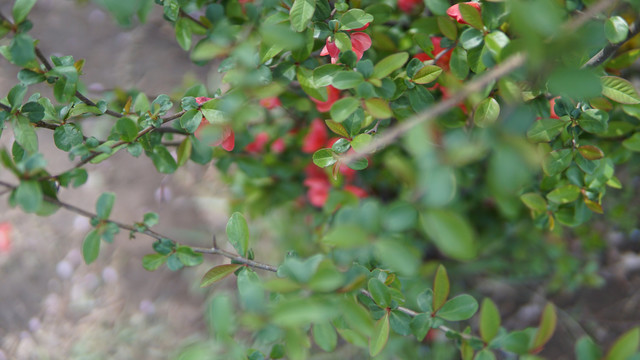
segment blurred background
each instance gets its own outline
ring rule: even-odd
[[[152,252],[150,238],[142,236],[129,240],[128,234],[121,231],[112,245],[103,243],[99,259],[89,266],[85,265],[81,253],[82,240],[90,228],[88,219],[62,209],[51,217],[41,218],[9,207],[5,193],[0,202],[0,359],[166,359],[189,343],[209,337],[204,317],[207,291],[198,289],[199,279],[209,267],[210,257],[200,267],[173,272],[164,268],[152,273],[142,269],[141,257]],[[116,86],[126,89],[138,88],[152,97],[182,91],[192,78],[208,84],[214,91],[218,80],[217,67],[200,67],[191,63],[187,54],[177,45],[171,25],[162,19],[162,7],[155,7],[146,24],[127,29],[118,26],[106,11],[93,3],[64,0],[39,0],[29,17],[35,27],[29,34],[40,40],[39,47],[45,55],[69,55],[86,60],[82,78],[90,98],[97,100],[112,93]],[[208,245],[214,233],[224,233],[228,210],[224,184],[217,180],[214,168],[188,164],[186,169],[168,177],[159,176],[148,157],[133,158],[125,151],[100,164],[92,165],[87,185],[72,191],[61,190],[60,199],[93,212],[100,192],[109,191],[117,194],[112,218],[129,223],[141,220],[144,212],[158,212],[162,223],[156,230],[192,245]],[[70,167],[72,163],[58,152],[47,129],[39,140],[53,174]],[[16,82],[17,68],[0,58],[0,92],[3,97]],[[98,123],[113,120],[104,118],[83,120],[83,127],[97,137],[105,138],[111,125]],[[10,148],[13,140],[10,131],[2,133],[0,146]],[[28,89],[51,97],[51,89],[41,84]],[[13,1],[1,1],[0,12],[10,15]],[[12,175],[3,170],[0,179],[12,183],[16,182]],[[225,284],[220,284],[215,291],[224,291]]]

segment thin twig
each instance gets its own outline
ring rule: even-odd
[[[47,71],[51,71],[53,68],[46,57],[43,54],[39,48],[35,46],[35,53],[39,60],[45,67]],[[80,92],[76,89],[75,96],[87,105],[97,107],[97,104],[95,103]],[[120,113],[107,109],[106,108],[105,113],[106,114],[119,118],[123,117],[124,115]]]
[[[273,272],[277,272],[277,267],[251,260],[221,249],[215,248],[209,248],[191,247],[196,252],[206,254],[220,255],[238,263],[246,265],[250,267],[269,271]],[[84,217],[91,219],[96,217],[98,215],[78,207],[61,201],[52,197],[44,196],[44,200],[52,204],[59,206]],[[126,224],[113,220],[108,220],[108,222],[112,223],[122,229],[143,234],[148,236],[157,240],[166,239],[179,243],[178,242],[157,232],[147,229],[143,231],[138,231],[134,226]],[[0,185],[11,191],[18,187],[0,180]]]
[[[389,145],[416,126],[422,123],[445,113],[457,105],[474,92],[482,90],[486,85],[510,73],[524,64],[526,58],[524,54],[517,54],[510,57],[506,60],[489,71],[469,82],[452,96],[417,114],[405,121],[388,130],[362,149],[357,153],[348,154],[341,160],[344,164],[348,164],[358,159],[363,157],[381,147]]]
[[[9,106],[2,103],[0,103],[0,108],[5,111],[7,112],[11,112],[12,110],[13,109]]]
[[[179,11],[180,16],[181,16],[188,19],[197,24],[205,29],[209,29],[210,28],[197,19],[193,17],[187,13],[180,9],[180,13]]]
[[[637,18],[629,27],[629,31],[628,35],[624,40],[620,42],[615,44],[611,44],[605,47],[585,63],[582,67],[583,69],[589,67],[596,67],[602,64],[608,60],[620,47],[640,32],[640,18]]]

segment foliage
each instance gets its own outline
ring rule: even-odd
[[[0,149],[1,164],[16,177],[16,184],[0,182],[10,192],[8,202],[27,212],[47,217],[62,207],[91,218],[92,229],[84,239],[83,254],[87,265],[98,258],[103,240],[111,244],[120,229],[154,238],[153,252],[142,259],[143,268],[154,271],[165,264],[171,270],[202,264],[204,255],[217,255],[232,261],[209,269],[201,280],[202,288],[235,275],[238,305],[225,293],[213,296],[208,313],[214,340],[224,345],[219,355],[228,358],[307,358],[311,353],[353,350],[381,358],[420,358],[434,350],[434,334],[443,333],[464,359],[493,359],[502,352],[534,360],[551,338],[558,320],[554,304],[546,304],[537,327],[517,330],[503,328],[499,308],[491,299],[459,294],[463,279],[481,273],[500,277],[550,279],[554,274],[568,251],[548,239],[589,225],[589,220],[606,212],[607,190],[622,188],[614,168],[631,160],[640,149],[640,94],[623,74],[640,55],[638,42],[629,41],[639,31],[638,1],[487,1],[452,4],[448,1],[294,0],[155,0],[175,29],[176,40],[196,64],[217,64],[227,91],[195,84],[176,99],[161,94],[154,99],[132,88],[122,100],[92,102],[80,92],[83,62],[70,55],[45,57],[29,34],[32,24],[27,17],[36,0],[15,0],[11,19],[2,15],[0,33],[6,40],[0,53],[20,70],[17,83],[1,101],[0,128],[10,128],[15,140],[11,149]],[[182,172],[186,163],[214,164],[234,186],[234,209],[225,231],[233,253],[215,244],[210,248],[191,247],[150,230],[160,219],[152,212],[133,225],[118,222],[111,213],[116,196],[102,193],[92,214],[58,199],[59,187],[76,188],[86,183],[91,167],[124,149],[135,157],[149,156],[159,174]],[[99,0],[122,26],[143,22],[154,5],[151,1]],[[272,222],[280,258],[261,263],[253,250],[259,239],[251,236],[251,222],[261,218]],[[38,133],[52,135],[56,147],[77,163],[67,171],[51,175],[39,147]],[[605,354],[606,359],[638,359],[639,329],[624,334]],[[94,116],[112,125],[106,140],[85,135],[83,120]],[[601,349],[586,337],[576,343],[577,358],[601,358]],[[29,86],[45,82],[53,86],[53,100],[36,93],[27,96]],[[597,282],[592,275],[570,285],[580,287]],[[478,312],[476,327],[465,325]],[[251,337],[240,338],[241,330],[250,331]],[[457,282],[451,282],[443,261]]]

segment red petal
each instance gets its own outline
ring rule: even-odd
[[[10,234],[12,228],[11,223],[6,222],[4,223],[0,223],[0,253],[9,253],[11,250],[11,245],[12,247]]]
[[[235,136],[233,131],[230,126],[226,126],[223,130],[223,135],[222,139],[219,144],[214,144],[217,145],[221,145],[222,148],[227,151],[231,151],[234,149],[235,141]]]
[[[245,150],[250,153],[259,153],[263,151],[265,146],[269,140],[269,136],[266,132],[262,132],[258,134],[257,134],[253,142],[252,142],[246,146]]]
[[[314,119],[311,124],[310,130],[308,134],[304,137],[303,141],[303,145],[301,150],[305,153],[312,153],[322,148],[326,143],[328,139],[328,135],[326,127],[324,123],[321,119]]]
[[[198,105],[201,105],[212,99],[213,98],[203,97],[196,97],[195,99]]]
[[[559,118],[555,112],[554,106],[555,108],[555,101],[560,97],[555,97],[549,100],[550,108],[550,118],[555,119],[559,119]]]
[[[446,12],[448,16],[452,17],[454,19],[459,23],[464,24],[468,24],[463,18],[460,12],[459,8],[459,4],[454,4],[456,5],[451,6]],[[480,12],[480,4],[475,2],[467,2],[465,3],[461,3],[464,4],[469,5],[474,7],[475,8]]]
[[[344,190],[350,192],[360,198],[364,198],[368,196],[368,194],[364,189],[357,187],[353,185],[345,185],[344,188]]]
[[[361,32],[351,33],[352,50],[356,53],[358,60],[362,58],[364,51],[368,50],[371,46],[372,42],[370,37],[368,34]]]
[[[367,24],[360,28],[352,29],[347,31],[361,31],[367,29],[369,27],[370,23],[367,23]]]
[[[259,101],[259,104],[264,108],[268,110],[270,110],[274,108],[282,105],[281,102],[278,97],[267,97],[269,98],[264,98]]]
[[[285,151],[286,144],[282,138],[278,138],[280,139],[277,139],[272,143],[270,148],[273,153],[279,154]]]
[[[327,88],[328,96],[327,101],[321,101],[311,97],[310,99],[316,104],[316,107],[319,112],[328,112],[331,108],[333,104],[340,98],[340,90],[337,89],[330,85]]]

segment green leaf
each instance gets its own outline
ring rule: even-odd
[[[433,65],[427,65],[422,68],[413,76],[412,81],[418,84],[427,84],[432,82],[436,80],[440,75],[442,73],[442,69],[440,67]]]
[[[481,102],[477,107],[474,113],[474,123],[478,126],[482,128],[487,127],[491,125],[496,122],[499,116],[500,112],[500,107],[497,101],[494,98],[490,97]]]
[[[330,110],[331,116],[334,122],[340,123],[344,121],[360,107],[360,101],[353,97],[344,97],[333,104]]]
[[[247,255],[249,243],[249,229],[246,221],[243,215],[238,212],[234,212],[230,218],[227,224],[226,229],[228,240],[233,246],[241,257],[246,257]]]
[[[544,308],[540,324],[537,331],[531,347],[532,352],[534,353],[543,347],[547,343],[554,333],[557,321],[557,317],[556,313],[555,308],[550,302]]]
[[[594,343],[592,339],[585,335],[578,340],[575,345],[575,358],[581,360],[598,360],[602,358],[602,352],[600,348]]]
[[[100,234],[97,229],[92,229],[87,235],[84,240],[83,245],[83,257],[87,265],[91,263],[96,260],[99,254],[100,246]]]
[[[387,119],[393,116],[393,112],[392,112],[388,102],[382,99],[378,98],[372,98],[364,101],[364,106],[368,113],[376,119]]]
[[[578,150],[582,156],[589,160],[596,160],[600,159],[604,157],[604,154],[602,150],[596,146],[590,145],[583,145],[578,148]]]
[[[545,212],[547,209],[547,203],[541,195],[537,193],[527,193],[520,196],[520,198],[525,205],[530,209],[539,212]]]
[[[17,76],[18,80],[22,83],[26,85],[30,85],[42,82],[42,81],[46,80],[46,78],[43,74],[39,73],[27,69],[24,69],[20,70]]]
[[[360,84],[364,82],[364,78],[359,72],[353,71],[340,71],[334,75],[331,85],[336,88],[342,90],[354,88]]]
[[[496,358],[493,352],[487,348],[484,348],[476,354],[473,360],[495,360]]]
[[[7,99],[12,111],[13,111],[21,107],[24,97],[27,91],[27,86],[24,84],[17,84],[11,89],[7,95]]]
[[[581,189],[577,186],[572,184],[570,184],[555,189],[546,195],[548,200],[560,204],[564,204],[569,203],[574,201],[578,198],[581,193]]]
[[[470,70],[468,62],[467,51],[460,47],[455,47],[451,52],[451,57],[449,63],[451,72],[457,79],[464,80],[468,75]]]
[[[334,153],[331,149],[321,149],[316,151],[313,155],[312,159],[314,164],[319,167],[324,168],[332,165],[337,162],[337,158]]]
[[[368,283],[368,290],[370,294],[375,303],[382,308],[388,308],[391,304],[391,293],[388,287],[377,278],[371,278]]]
[[[479,10],[472,6],[468,4],[464,3],[459,3],[459,9],[460,13],[464,21],[468,23],[471,26],[477,29],[482,30],[484,26],[481,15]]]
[[[478,308],[478,303],[472,296],[464,294],[455,297],[449,300],[437,311],[436,315],[441,318],[450,321],[462,321],[471,318],[476,312]]]
[[[188,51],[191,47],[192,39],[191,34],[192,36],[192,31],[189,19],[182,17],[176,21],[175,28],[175,36],[178,43],[183,50]]]
[[[373,334],[370,340],[369,345],[369,351],[371,356],[375,356],[379,354],[385,347],[389,337],[389,313],[386,313],[385,316],[377,321],[374,327]]]
[[[96,204],[96,209],[97,217],[102,220],[105,220],[109,218],[115,199],[115,194],[108,192],[106,192],[101,194]]]
[[[198,109],[193,109],[185,112],[180,118],[180,124],[182,128],[186,131],[190,133],[194,133],[201,123],[203,118],[202,114]]]
[[[346,138],[350,137],[344,126],[341,124],[329,119],[328,119],[324,121],[326,122],[325,123],[329,129],[338,135],[339,135]]]
[[[189,159],[191,155],[192,151],[192,146],[191,142],[190,137],[186,137],[179,145],[177,155],[178,155],[177,166],[181,166],[185,164]]]
[[[313,84],[317,87],[324,87],[332,84],[333,79],[336,74],[340,72],[343,68],[342,66],[334,64],[327,64],[318,67],[313,70],[312,79]]]
[[[359,158],[348,163],[347,166],[352,169],[357,171],[362,170],[368,167],[368,159],[365,157],[361,158]]]
[[[299,83],[303,91],[310,96],[318,100],[323,101],[327,101],[328,96],[326,88],[318,86],[314,83],[312,70],[305,68],[301,66],[298,66],[296,72],[296,76]]]
[[[64,151],[70,151],[72,147],[81,144],[83,141],[83,135],[80,129],[77,124],[72,123],[68,123],[57,127],[54,131],[54,142],[56,146],[60,149]]]
[[[178,246],[176,250],[177,256],[181,263],[182,263],[186,266],[195,266],[201,264],[203,261],[203,255],[200,253],[196,253],[191,247],[185,246]]]
[[[623,69],[631,66],[640,56],[640,49],[632,49],[621,54],[605,63],[605,68],[612,69]]]
[[[201,280],[200,287],[206,287],[225,278],[234,272],[238,269],[244,265],[240,264],[226,264],[222,265],[216,266],[207,271]]]
[[[120,135],[121,140],[128,142],[132,142],[137,138],[138,134],[138,128],[136,122],[132,119],[128,117],[123,117],[117,120],[115,127]]]
[[[28,35],[24,33],[20,33],[15,35],[11,42],[9,49],[13,63],[19,66],[26,66],[30,61],[35,60],[35,53],[34,40]]]
[[[350,142],[352,147],[356,153],[361,153],[368,147],[372,140],[372,136],[370,134],[366,134],[362,133],[364,134],[360,134],[353,138],[354,139]]]
[[[616,102],[624,104],[640,104],[640,97],[638,93],[631,83],[627,80],[616,76],[601,76],[602,90],[602,95]]]
[[[325,259],[320,262],[315,272],[310,279],[308,283],[309,289],[315,292],[323,292],[325,293],[332,292],[339,288],[344,284],[345,278],[344,274],[338,270],[335,264],[330,259]]]
[[[35,4],[37,0],[16,0],[13,7],[12,12],[13,18],[15,24],[19,24],[23,22]]]
[[[488,343],[495,338],[500,328],[501,320],[499,311],[496,306],[494,302],[489,298],[485,298],[482,303],[481,307],[479,325],[479,330],[482,338],[485,343]]]
[[[640,328],[636,327],[628,331],[618,338],[609,350],[606,355],[604,359],[607,360],[628,359],[637,352],[640,344]]]
[[[153,271],[157,269],[167,261],[167,256],[162,254],[150,254],[143,256],[142,260],[143,268],[149,271]]]
[[[272,311],[272,320],[274,324],[287,327],[304,326],[314,323],[330,320],[337,313],[337,308],[328,302],[315,297],[302,298],[295,297],[294,298],[284,299],[276,304]]]
[[[149,156],[152,160],[154,165],[159,172],[167,174],[175,172],[177,168],[177,164],[175,160],[165,146],[161,145],[156,145]]]
[[[316,1],[314,0],[295,0],[291,8],[289,16],[290,21],[293,29],[297,32],[301,32],[305,30],[311,19],[315,11]]]
[[[436,210],[434,209],[423,214],[422,219],[422,227],[424,231],[433,241],[438,249],[446,256],[458,260],[469,260],[475,258],[477,253],[473,229],[466,218],[457,213],[446,210]]]
[[[582,112],[580,116],[577,120],[579,126],[584,130],[590,133],[600,134],[607,130],[609,117],[608,113],[598,109],[589,109]]]
[[[543,170],[547,175],[552,176],[557,174],[565,170],[571,164],[572,156],[572,151],[569,149],[561,149],[550,152],[546,158],[543,164]]]
[[[459,40],[460,44],[465,50],[469,50],[475,48],[482,45],[484,40],[484,36],[482,32],[474,28],[468,28],[462,32]]]
[[[37,181],[33,180],[25,180],[20,182],[20,184],[15,191],[15,199],[17,203],[25,212],[29,213],[33,213],[39,210],[42,205],[44,200],[43,195],[42,189],[40,185]]]
[[[622,17],[618,16],[613,16],[608,18],[604,25],[604,32],[607,39],[610,43],[614,44],[619,43],[626,40],[627,36],[629,32],[629,27],[626,21]]]
[[[423,341],[430,329],[433,322],[433,318],[429,314],[425,313],[420,313],[413,318],[410,323],[410,327],[412,332],[418,341]]]
[[[450,289],[450,285],[449,280],[446,269],[443,265],[439,265],[437,269],[436,274],[434,280],[433,292],[432,297],[432,308],[434,312],[438,312],[446,302],[448,298]]]
[[[361,227],[351,224],[341,224],[330,229],[322,239],[322,243],[328,246],[343,249],[355,248],[367,245],[369,242],[367,234]]]
[[[237,278],[237,286],[240,302],[243,308],[250,311],[257,311],[263,309],[266,304],[262,282],[256,272],[248,268],[245,267],[240,269]],[[276,320],[274,315],[274,321]]]
[[[14,127],[13,129],[16,142],[22,146],[28,153],[33,154],[38,153],[38,138],[34,128],[28,119],[21,115],[15,116]]]
[[[640,132],[636,133],[634,133],[631,137],[623,141],[622,144],[624,147],[632,151],[639,152],[640,152]]]
[[[362,10],[357,8],[355,9],[351,9],[344,13],[340,18],[341,30],[348,30],[357,29],[363,27],[368,23],[374,21],[374,17]]]
[[[457,28],[456,21],[452,20],[449,16],[437,16],[437,24],[440,31],[445,37],[453,41],[457,40]]]
[[[330,322],[326,321],[324,322],[315,323],[312,328],[313,335],[314,341],[320,348],[327,352],[330,352],[334,351],[337,345],[337,334],[333,326]]]
[[[396,70],[400,68],[408,61],[409,55],[407,52],[400,52],[388,56],[379,61],[374,67],[372,77],[377,79],[381,79],[391,74]]]
[[[501,60],[501,54],[503,49],[509,44],[510,40],[508,36],[504,33],[502,31],[496,30],[487,35],[484,39],[486,45],[486,49],[488,49],[494,56],[497,60]]]
[[[398,310],[392,310],[389,315],[390,317],[390,325],[392,330],[398,334],[404,336],[410,335],[411,333],[410,323],[412,319],[410,316]]]

